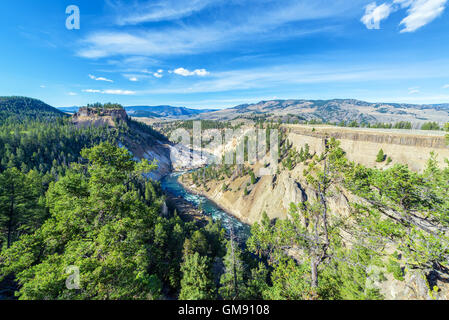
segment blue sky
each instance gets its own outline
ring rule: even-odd
[[[449,103],[449,0],[391,0],[374,2],[370,0],[205,0],[63,1],[3,0],[0,4],[0,95],[21,95],[37,98],[57,107],[79,105],[95,102],[116,102],[126,105],[156,105],[165,104],[202,108],[219,108],[271,99],[315,99],[354,98],[374,102]],[[79,6],[81,23],[79,30],[67,30],[66,25],[66,8],[70,5]]]

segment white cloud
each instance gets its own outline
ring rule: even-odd
[[[133,95],[137,93],[134,91],[117,89],[113,90],[104,90],[90,89],[86,89],[81,91],[88,93],[97,93],[115,95]]]
[[[190,71],[186,69],[181,67],[172,71],[174,73],[185,77],[192,76],[206,76],[210,74],[206,69],[197,69],[193,71]]]
[[[442,14],[445,9],[445,6],[448,0],[395,0],[395,3],[398,3],[402,5],[402,7],[409,7],[407,12],[408,16],[401,21],[400,25],[405,27],[401,31],[401,33],[408,32],[413,32],[426,25],[431,22]]]
[[[40,88],[46,88],[46,86],[44,85],[40,85]]]
[[[448,89],[449,88],[449,84],[447,84],[443,86],[443,89]]]
[[[115,90],[105,90],[101,92],[105,94],[118,95],[133,95],[137,93],[134,91],[126,90],[122,90],[119,89]]]
[[[363,0],[313,0],[286,0],[280,5],[278,0],[249,0],[248,2],[230,1],[233,7],[232,15],[219,9],[212,19],[199,20],[194,24],[186,22],[181,24],[171,24],[158,28],[135,28],[133,31],[102,30],[91,33],[81,41],[77,54],[82,57],[94,59],[115,56],[144,56],[151,57],[187,54],[215,51],[232,43],[240,42],[250,39],[251,41],[271,39],[278,40],[284,38],[298,37],[314,33],[334,31],[335,25],[330,24],[327,19],[324,26],[300,26],[292,27],[290,23],[340,17],[346,17],[358,8]]]
[[[73,92],[69,92],[68,95],[71,96],[76,96],[77,94]]]
[[[113,80],[108,79],[104,77],[97,77],[93,75],[90,74],[88,75],[90,79],[94,80],[99,81],[111,82],[112,84]]]
[[[117,18],[117,23],[120,25],[136,25],[141,23],[173,20],[188,16],[200,11],[211,4],[217,4],[219,0],[162,0],[156,1],[152,0],[145,4],[137,3],[135,5],[131,6],[120,3],[114,5],[116,11],[123,15]]]
[[[157,72],[152,75],[155,75],[153,76],[157,78],[161,78],[164,76],[160,73]]]
[[[380,29],[380,22],[385,19],[388,18],[392,11],[393,10],[390,4],[384,3],[378,6],[376,2],[373,2],[365,7],[365,14],[361,20],[365,25],[369,29]]]
[[[449,72],[449,60],[444,60],[416,63],[412,69],[407,62],[390,64],[383,64],[375,63],[370,65],[350,63],[337,65],[324,63],[316,64],[290,64],[249,68],[238,70],[212,73],[210,77],[191,83],[187,87],[184,83],[177,85],[173,84],[169,87],[157,87],[139,92],[139,94],[179,94],[225,92],[240,90],[265,89],[283,89],[287,87],[295,87],[300,88],[304,85],[313,84],[323,84],[350,83],[358,86],[365,81],[404,81],[419,80],[446,76]],[[416,90],[420,88],[411,88]]]
[[[409,95],[419,94],[420,92],[419,87],[414,87],[407,89],[409,90],[408,94],[409,92]]]
[[[371,3],[365,7],[365,14],[361,20],[368,29],[380,29],[380,22],[388,18],[392,13],[402,9],[407,9],[407,16],[399,23],[403,28],[400,32],[402,33],[415,31],[431,22],[443,13],[448,0],[394,0],[390,3],[384,3],[378,6],[376,2]]]
[[[130,76],[129,81],[133,82],[137,82],[138,80],[138,78],[133,76],[134,77],[131,77]]]

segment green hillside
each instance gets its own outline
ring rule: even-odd
[[[22,123],[28,120],[51,120],[57,118],[65,117],[65,114],[57,109],[39,100],[25,97],[0,97],[0,124],[11,123]]]

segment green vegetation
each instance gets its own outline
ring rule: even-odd
[[[261,222],[252,227],[252,235],[248,242],[249,249],[260,257],[264,257],[272,268],[271,279],[273,285],[267,287],[264,296],[279,299],[377,299],[382,298],[378,290],[371,286],[367,286],[367,279],[374,276],[373,271],[377,269],[379,279],[384,278],[383,273],[392,273],[396,279],[403,280],[405,270],[424,273],[436,266],[446,266],[449,255],[447,232],[449,228],[447,220],[449,181],[449,168],[440,169],[432,155],[424,174],[413,173],[407,166],[397,164],[386,170],[370,169],[348,161],[336,141],[330,141],[326,152],[316,162],[312,162],[305,173],[310,187],[317,191],[317,200],[298,204],[292,204],[290,212],[291,219],[271,222],[265,214]],[[342,218],[334,214],[328,202],[330,197],[342,186],[362,198],[363,202],[353,204],[352,218]],[[350,250],[342,241],[342,231],[351,233],[354,239]],[[381,250],[387,244],[394,244],[398,252],[390,256]]]
[[[337,125],[341,127],[351,127],[356,128],[354,127],[361,128],[359,127],[366,128],[387,129],[405,129],[409,130],[413,128],[412,123],[407,121],[402,121],[394,123],[383,123],[379,122],[375,123],[366,122],[366,121],[359,122],[355,120],[352,121],[348,123],[344,121],[339,122],[338,124],[334,122],[334,125]]]
[[[428,122],[426,123],[425,123],[421,126],[421,130],[439,130],[441,129],[438,123],[434,122]]]
[[[181,283],[181,290],[179,298],[182,300],[208,300],[214,298],[213,282],[210,268],[207,257],[201,255],[197,252],[191,255],[187,255],[181,269],[183,276]]]
[[[36,121],[54,121],[60,118],[67,117],[64,113],[38,100],[24,97],[0,97],[0,125],[11,124],[20,124],[31,120]]]
[[[398,281],[405,282],[411,273],[418,273],[427,283],[429,290],[435,295],[434,286],[426,277],[429,273],[447,269],[449,259],[449,166],[439,168],[435,155],[431,155],[425,171],[418,173],[401,164],[394,164],[383,169],[369,168],[349,161],[336,139],[326,139],[323,154],[311,154],[308,144],[296,151],[284,132],[279,136],[282,161],[287,171],[301,165],[307,190],[313,195],[303,202],[290,204],[289,219],[270,220],[264,212],[260,221],[251,227],[251,234],[246,243],[236,242],[232,229],[228,235],[219,222],[200,223],[190,222],[174,212],[161,215],[166,200],[159,184],[146,177],[157,166],[145,160],[136,162],[131,153],[117,144],[126,138],[141,142],[149,136],[162,137],[150,127],[127,120],[112,128],[76,128],[63,116],[38,104],[35,110],[31,105],[25,113],[14,116],[4,112],[0,129],[0,250],[0,283],[20,299],[224,299],[383,299],[379,289],[373,283],[384,280],[389,273]],[[228,179],[242,178],[241,190],[247,196],[258,181],[252,167],[241,165],[211,165],[188,174],[198,186],[217,180],[224,192],[228,190]],[[69,290],[66,285],[67,273],[73,265],[80,269],[79,289]],[[350,202],[348,215],[338,215],[333,206],[335,198],[342,196]],[[393,161],[380,149],[377,159],[389,164]],[[51,118],[52,126],[45,125]],[[268,128],[276,127],[263,123]]]
[[[385,161],[386,159],[386,155],[384,153],[383,149],[380,149],[376,157],[376,162],[380,163]]]
[[[96,104],[89,104],[88,103],[87,108],[98,109],[120,109],[120,110],[124,109],[122,105],[115,103],[107,103],[103,104],[99,103],[94,103]]]
[[[12,225],[11,230],[2,228],[2,241],[7,241],[0,257],[0,279],[14,274],[19,285],[18,298],[25,299],[159,299],[164,287],[174,294],[181,289],[181,294],[189,291],[189,268],[204,266],[205,258],[223,254],[223,233],[218,225],[210,225],[202,232],[194,231],[197,227],[191,223],[184,223],[179,217],[163,218],[159,214],[163,198],[143,175],[156,168],[146,160],[137,163],[126,149],[119,148],[109,143],[102,143],[98,146],[82,150],[82,157],[89,161],[85,164],[73,164],[57,182],[52,182],[45,196],[45,206],[49,211],[49,217],[44,222],[45,214],[44,207],[32,206],[39,203],[39,189],[20,180],[29,178],[17,171],[9,170],[2,175],[2,187],[10,185],[10,175],[17,175],[13,198],[21,204],[11,213],[2,210],[2,225]],[[80,285],[84,290],[68,290],[65,285],[65,269],[70,266],[78,266],[81,272]],[[189,253],[190,246],[199,252],[201,258],[187,254],[182,264],[183,250]],[[7,190],[2,192],[2,205],[6,203],[13,191]],[[199,274],[195,268],[194,281],[198,281]],[[10,223],[3,218],[11,218],[14,223]],[[32,186],[36,191],[29,195]]]

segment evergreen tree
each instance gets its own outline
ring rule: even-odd
[[[146,161],[135,163],[132,156],[126,149],[104,143],[96,147],[84,150],[81,154],[89,161],[88,166],[76,165],[56,183],[51,183],[46,199],[51,215],[42,226],[32,234],[23,236],[0,256],[0,279],[11,274],[16,274],[20,286],[19,299],[150,299],[159,297],[162,284],[158,276],[149,272],[150,257],[147,253],[153,241],[148,231],[153,229],[159,210],[158,206],[147,206],[136,189],[143,189],[145,185],[142,173],[151,171],[155,168]],[[80,271],[80,290],[70,290],[65,286],[66,270],[70,266],[77,266]]]
[[[386,157],[386,155],[384,153],[383,149],[380,149],[376,157],[376,162],[380,163],[385,161]]]
[[[238,300],[245,299],[247,295],[246,289],[246,285],[244,281],[244,277],[245,269],[244,263],[242,259],[242,254],[241,250],[235,242],[232,235],[230,239],[232,240],[228,241],[226,257],[225,255],[224,259],[225,271],[220,280],[221,288],[219,289],[219,293],[222,298],[226,300]]]
[[[30,171],[27,175],[15,168],[11,168],[0,174],[0,248],[3,241],[5,242],[8,249],[14,241],[18,239],[20,235],[34,232],[45,220],[45,210],[41,198],[43,194],[43,189],[40,176],[34,171]]]
[[[252,183],[253,185],[256,184],[257,180],[253,171],[254,170],[250,170],[251,185]]]
[[[181,289],[179,299],[184,300],[209,300],[214,298],[214,287],[209,262],[207,257],[201,256],[197,251],[196,253],[185,256],[185,260],[181,268],[183,275],[181,282]]]

